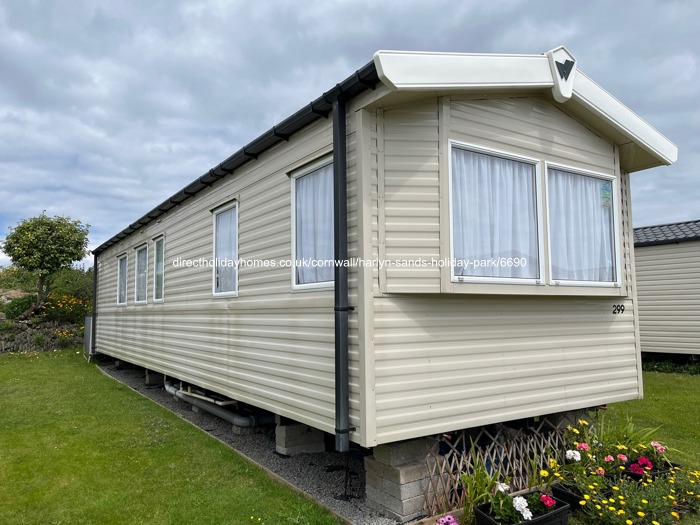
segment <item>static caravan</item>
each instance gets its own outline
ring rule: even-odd
[[[96,294],[92,351],[130,362],[186,384],[336,436],[336,450],[347,451],[350,442],[366,447],[377,447],[466,428],[584,408],[642,397],[630,196],[630,173],[675,162],[677,147],[583,73],[568,49],[561,47],[541,55],[504,55],[379,51],[368,64],[161,203],[95,250]]]
[[[685,222],[635,228],[634,234],[641,351],[651,353],[700,355],[700,221]]]

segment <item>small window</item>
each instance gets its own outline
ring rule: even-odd
[[[162,301],[164,297],[164,237],[161,237],[155,240],[154,267],[154,301]]]
[[[332,286],[334,278],[334,243],[333,230],[334,226],[333,209],[333,165],[324,159],[321,166],[313,165],[293,177],[293,257],[295,264],[293,275],[293,285],[297,288],[325,286]]]
[[[453,144],[451,150],[451,213],[452,219],[453,279],[460,281],[511,282],[533,283],[540,278],[540,248],[537,194],[537,163],[487,152],[480,152],[458,147]]]
[[[136,255],[135,278],[135,303],[144,303],[147,299],[147,269],[148,251],[147,246],[137,248]]]
[[[128,260],[128,255],[123,255],[118,258],[118,268],[117,291],[117,304],[121,305],[126,304],[127,300],[127,282]]]
[[[614,219],[615,214],[613,180],[588,174],[576,173],[549,167],[548,173],[549,230],[551,279],[554,284],[602,284],[614,285],[618,280]]]
[[[214,267],[213,284],[214,294],[233,294],[237,293],[238,225],[237,206],[235,204],[214,213],[214,255],[215,263]]]

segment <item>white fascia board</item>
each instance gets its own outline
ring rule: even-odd
[[[547,55],[509,55],[392,51],[376,51],[374,61],[380,80],[392,90],[399,91],[443,90],[456,89],[462,91],[482,91],[519,88],[538,89],[552,89],[555,83]],[[589,111],[628,137],[640,147],[648,151],[662,163],[668,165],[673,164],[677,159],[677,147],[663,135],[579,70],[574,82],[572,99]]]
[[[416,90],[467,89],[476,90],[492,88],[550,88],[554,85],[547,57],[543,55],[496,55],[391,51],[377,51],[373,57],[380,80],[392,90]]]
[[[670,165],[676,162],[678,153],[677,146],[669,140],[652,126],[579,70],[574,87],[572,98],[581,105],[600,117],[624,134],[628,136],[636,143],[651,153],[665,164]]]

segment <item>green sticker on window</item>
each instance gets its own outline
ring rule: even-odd
[[[612,190],[612,186],[610,181],[605,181],[600,183],[601,207],[612,207],[612,195],[611,197]]]

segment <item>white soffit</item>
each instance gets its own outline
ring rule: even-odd
[[[470,91],[481,91],[526,88],[551,89],[555,100],[564,105],[575,103],[623,134],[632,142],[655,157],[659,164],[669,165],[677,161],[677,147],[640,117],[577,69],[574,57],[563,46],[541,55],[504,55],[393,51],[376,51],[374,61],[380,80],[389,88],[396,91],[447,90]],[[557,62],[567,63],[565,59],[572,60],[573,71],[568,78],[557,78],[557,73],[564,74]]]

